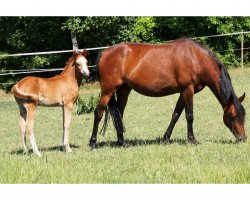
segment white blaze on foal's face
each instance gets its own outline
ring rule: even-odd
[[[90,74],[87,64],[87,59],[83,56],[79,57],[76,61],[76,63],[77,63],[79,68],[84,75],[88,77]]]

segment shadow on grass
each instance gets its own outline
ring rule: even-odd
[[[236,141],[237,140],[229,140],[222,139],[218,140],[206,140],[206,142],[209,142],[217,144],[237,144],[241,143]]]
[[[39,149],[40,151],[44,152],[48,151],[46,152],[53,151],[59,151],[63,152],[63,150],[62,146],[54,146],[50,147],[47,147]],[[27,153],[25,153],[23,149],[16,149],[18,150],[13,150],[9,153],[11,154],[14,155],[12,154],[17,155],[29,155],[34,152],[33,151],[32,149],[29,149]],[[72,149],[75,148],[79,148],[80,146],[72,144],[70,144],[70,146]]]
[[[154,144],[163,145],[170,145],[176,143],[181,144],[179,145],[184,145],[191,144],[187,141],[189,140],[179,139],[177,139],[171,140],[170,144],[165,144],[162,138],[160,137],[155,138],[157,139],[145,140],[141,139],[125,140],[125,146],[123,146],[127,148],[132,147],[139,146],[156,145]],[[101,142],[97,144],[98,148],[107,147],[118,148],[122,147],[117,143],[119,142],[113,141],[110,141],[106,142]]]
[[[233,140],[219,139],[221,140],[206,140],[199,144],[192,144],[186,139],[177,138],[172,140],[170,140],[170,144],[165,144],[162,137],[157,137],[156,139],[146,140],[141,139],[125,140],[125,146],[123,146],[127,148],[132,147],[139,146],[156,145],[154,144],[161,145],[166,145],[166,146],[174,144],[185,145],[192,145],[197,146],[202,145],[203,142],[209,142],[217,144],[225,144],[223,145],[230,144],[239,144],[239,143]],[[97,143],[97,148],[108,147],[117,148],[121,148],[121,146],[115,141],[106,141],[108,142],[103,142]]]

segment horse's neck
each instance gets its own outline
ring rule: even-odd
[[[221,92],[220,77],[221,72],[219,71],[221,70],[216,70],[217,72],[212,76],[211,77],[211,82],[209,83],[209,87],[221,105],[223,109],[227,106],[227,103],[223,96]]]
[[[78,86],[80,86],[82,78],[82,75],[78,73],[75,67],[74,65],[73,67],[73,62],[69,63],[68,63],[64,69],[64,70],[61,74],[61,76],[66,76],[72,80],[77,82]]]

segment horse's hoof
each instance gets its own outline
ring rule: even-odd
[[[125,148],[129,148],[131,146],[127,143],[123,142],[123,143],[122,147]]]
[[[118,145],[122,147],[127,148],[130,146],[129,144],[123,141],[121,142],[122,141],[118,141]]]
[[[95,143],[90,143],[89,145],[92,151],[93,150],[94,150],[98,148],[98,145]]]
[[[43,155],[39,152],[35,152],[35,153],[40,159],[42,156]]]
[[[170,145],[172,142],[169,140],[164,140],[163,143],[165,145]]]
[[[63,147],[63,151],[67,153],[71,153],[72,151],[72,149],[68,147]]]
[[[195,139],[188,139],[189,142],[194,145],[197,145],[202,144],[200,142]]]

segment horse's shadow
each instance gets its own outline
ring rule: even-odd
[[[147,140],[141,139],[135,139],[125,140],[126,145],[124,146],[128,148],[131,147],[141,146],[156,145],[164,145],[166,146],[174,144],[185,145],[191,145],[198,146],[197,145],[198,144],[193,144],[188,141],[188,139],[175,138],[170,140],[170,143],[166,144],[163,139],[162,137],[158,137],[154,139],[145,139]],[[105,141],[97,144],[97,148],[109,147],[114,148],[121,148],[117,141]],[[217,144],[224,144],[222,145],[231,144],[237,144],[237,142],[232,140],[220,139],[222,140],[207,140],[203,141],[200,143],[198,145],[202,145],[202,143],[209,142]]]
[[[141,139],[135,139],[125,140],[125,145],[123,147],[125,146],[126,148],[140,146],[157,145],[165,145],[163,138],[159,137],[155,138],[157,139],[145,139],[147,140]],[[106,147],[118,148],[122,147],[117,143],[119,142],[113,141],[107,141],[109,142],[104,141],[106,142],[101,142],[97,144],[98,149],[99,148]],[[186,145],[190,143],[186,140],[182,139],[174,139],[170,141],[170,145],[176,143],[180,145]]]
[[[125,140],[126,145],[124,146],[127,148],[139,146],[159,145],[166,145],[164,142],[163,138],[159,137],[158,137],[154,139],[145,139],[147,140],[141,139],[131,139]],[[104,142],[97,143],[97,148],[111,147],[112,148],[121,148],[121,146],[116,142],[118,141],[102,141]],[[191,143],[186,139],[177,138],[170,140],[170,145],[172,144],[187,145]],[[219,144],[235,144],[238,143],[232,140],[207,140],[203,142],[209,142]],[[44,152],[57,151],[61,151],[62,153],[63,149],[62,146],[54,146],[50,147],[46,147],[39,149]],[[24,150],[22,149],[18,149],[10,152],[10,154],[18,155],[22,155],[25,154]],[[79,148],[80,146],[72,144],[70,144],[70,147],[73,148]],[[34,152],[32,149],[29,149],[27,153],[28,155]]]
[[[63,152],[63,147],[61,146],[51,146],[53,147],[48,147],[40,148],[41,151],[44,152],[56,151],[60,151]],[[34,152],[32,151],[34,150],[30,149],[27,151],[29,152],[25,152],[24,149],[15,149],[17,150],[13,150],[9,153],[11,154],[14,155],[12,154],[17,155],[22,155],[27,154],[29,155]],[[70,147],[73,148],[79,148],[80,146],[72,144],[70,144]]]

